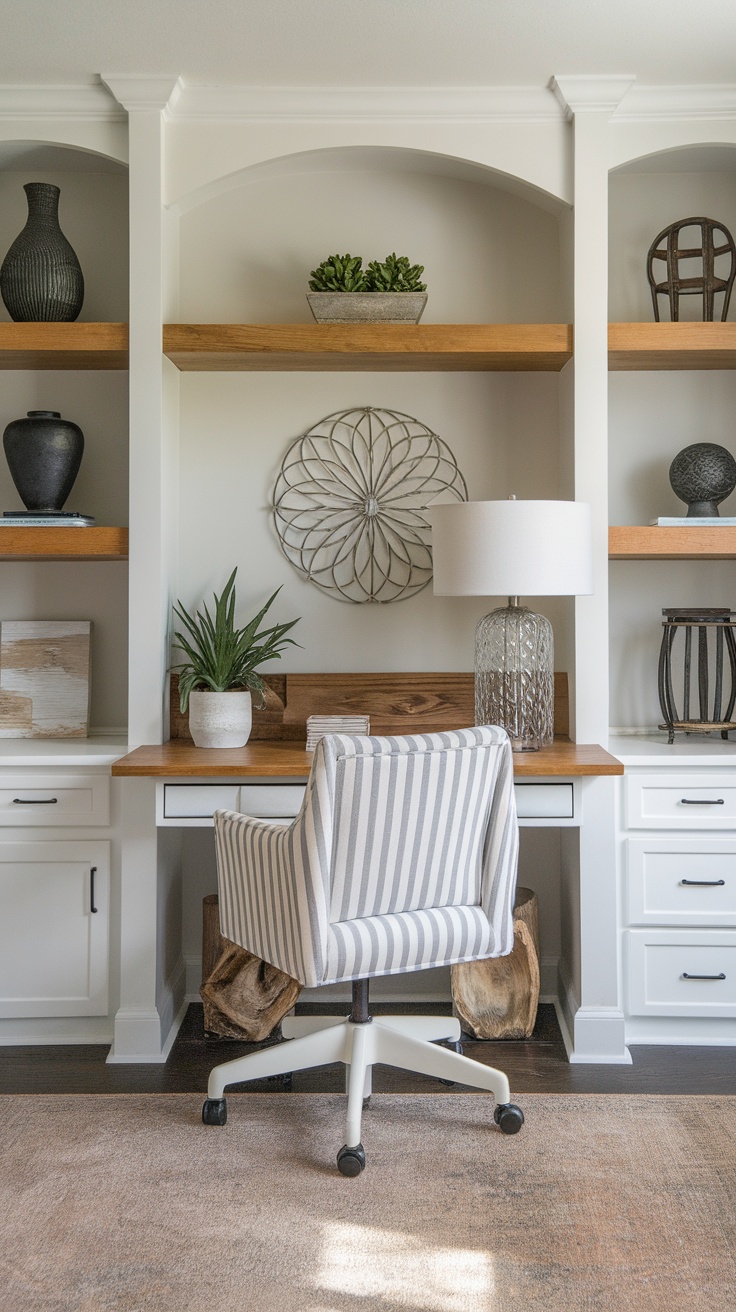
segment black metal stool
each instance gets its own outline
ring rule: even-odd
[[[720,731],[722,739],[727,740],[729,731],[736,730],[736,721],[731,720],[736,702],[736,641],[734,634],[736,612],[723,608],[679,608],[663,610],[663,635],[659,661],[659,699],[664,722],[659,727],[668,731],[668,743],[673,744],[675,729],[688,733]],[[684,639],[682,646],[682,716],[678,712],[673,685],[675,664],[680,654],[675,642],[678,629],[683,629]],[[697,631],[697,694],[698,717],[691,717],[691,696],[694,672],[692,657],[693,630]],[[727,654],[729,667],[728,688],[724,690],[724,647]],[[712,714],[708,708],[711,676],[713,685]],[[725,714],[721,714],[723,702],[727,695]]]

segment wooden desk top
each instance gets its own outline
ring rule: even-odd
[[[303,743],[279,740],[252,742],[239,749],[198,749],[185,740],[172,740],[162,745],[142,746],[116,761],[112,767],[113,776],[188,778],[266,777],[287,778],[308,777],[313,757],[306,753]],[[561,737],[551,746],[538,751],[514,754],[514,776],[519,779],[584,776],[621,775],[625,771],[621,762],[597,745],[579,745]]]

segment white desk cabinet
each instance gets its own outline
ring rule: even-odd
[[[32,1017],[101,1016],[108,1011],[108,967],[110,844],[105,841],[0,842],[0,904],[4,909],[0,922],[0,1016],[4,1018]]]
[[[679,740],[669,747],[663,739],[617,739],[611,747],[624,762],[627,772],[620,782],[618,834],[622,986],[628,1042],[667,1043],[736,1043],[736,744],[701,737]]]

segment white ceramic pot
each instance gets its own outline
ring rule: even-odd
[[[189,704],[189,727],[195,746],[202,748],[235,748],[244,746],[249,739],[252,723],[252,701],[250,692],[236,690],[221,692],[195,690],[190,693]]]

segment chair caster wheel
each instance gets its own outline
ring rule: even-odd
[[[227,1119],[227,1106],[226,1099],[208,1099],[204,1102],[202,1110],[202,1119],[204,1124],[210,1125],[225,1126]]]
[[[512,1103],[507,1104],[498,1104],[494,1110],[494,1120],[504,1134],[510,1135],[518,1133],[524,1123],[524,1115],[520,1108]]]
[[[361,1143],[356,1146],[352,1147],[344,1145],[340,1150],[337,1156],[337,1164],[339,1172],[346,1177],[356,1177],[365,1169],[365,1152]]]

